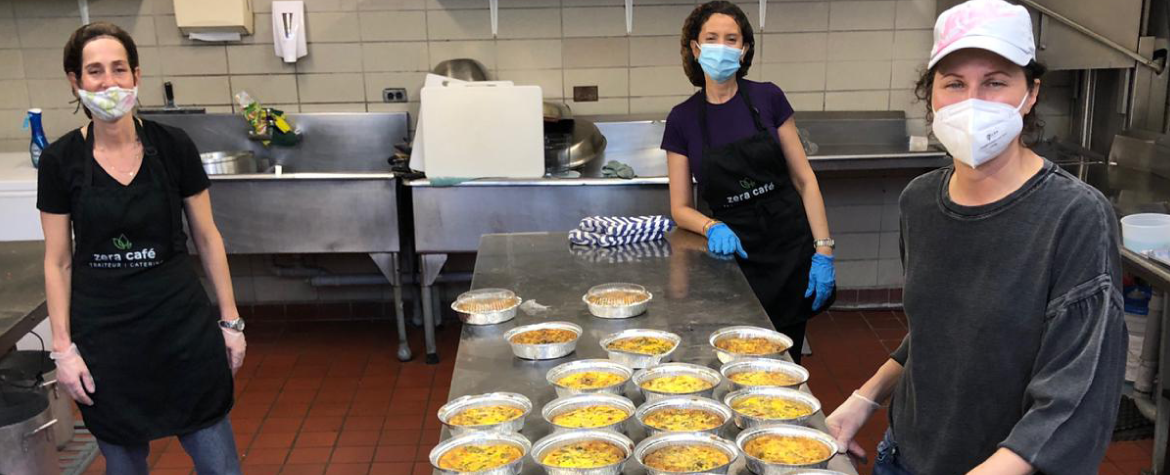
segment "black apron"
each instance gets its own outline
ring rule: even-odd
[[[702,177],[700,195],[711,209],[714,218],[726,224],[740,239],[748,258],[736,258],[752,289],[777,329],[805,322],[813,315],[811,298],[804,298],[814,249],[813,238],[801,197],[795,188],[788,172],[782,149],[772,130],[765,127],[742,82],[737,89],[751,114],[757,132],[750,137],[712,149],[707,120],[707,104],[705,90],[701,90],[700,125],[703,135]],[[835,292],[823,308],[828,308],[835,296]]]
[[[76,244],[73,258],[70,324],[72,337],[95,381],[94,406],[79,405],[87,428],[100,440],[121,445],[136,444],[167,436],[186,434],[212,425],[227,415],[233,403],[233,382],[222,337],[213,308],[189,260],[181,219],[182,207],[177,186],[172,183],[158,152],[135,120],[136,131],[144,149],[142,168],[149,170],[149,181],[136,179],[126,186],[94,187],[93,124],[87,129],[83,181],[72,202],[72,218]]]

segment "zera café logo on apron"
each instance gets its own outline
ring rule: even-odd
[[[727,204],[731,204],[743,202],[749,200],[754,197],[758,197],[774,190],[776,185],[772,182],[757,186],[757,182],[749,178],[740,179],[739,184],[743,189],[748,191],[727,197]]]
[[[94,254],[90,266],[96,268],[143,268],[152,267],[160,263],[155,248],[142,249],[137,251],[133,250],[133,244],[124,234],[112,239],[113,246],[120,252],[107,254]]]

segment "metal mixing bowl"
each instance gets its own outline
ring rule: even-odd
[[[543,467],[548,475],[621,475],[625,463],[634,452],[634,442],[627,437],[614,431],[598,430],[591,431],[572,431],[556,433],[539,440],[533,445],[531,453],[534,461]],[[592,440],[597,440],[611,443],[623,450],[625,456],[620,462],[606,466],[593,468],[568,468],[546,465],[542,461],[547,453],[568,444]]]
[[[808,380],[810,374],[807,369],[797,364],[781,360],[765,358],[741,358],[725,364],[721,367],[720,371],[724,378],[728,380],[731,390],[734,391],[756,386],[743,385],[731,379],[732,375],[739,373],[751,371],[762,371],[783,373],[794,377],[798,382],[789,385],[781,386],[764,386],[768,387],[780,387],[797,388]]]
[[[736,438],[735,445],[743,452],[747,467],[757,475],[791,475],[795,473],[809,473],[799,469],[820,469],[827,468],[829,462],[839,449],[836,442],[830,435],[818,430],[800,426],[788,425],[776,425],[749,429],[740,433]],[[796,465],[767,462],[752,456],[744,448],[746,443],[754,438],[763,435],[771,435],[805,437],[813,439],[825,445],[829,450],[830,456],[822,461],[810,464]],[[831,471],[827,473],[838,473]]]
[[[483,394],[463,396],[450,401],[439,409],[437,415],[441,422],[448,427],[452,435],[460,435],[465,433],[487,431],[491,432],[512,433],[521,431],[524,425],[524,421],[533,408],[531,401],[525,396],[520,394],[507,392],[495,392]],[[457,426],[449,423],[450,418],[464,410],[476,407],[491,406],[496,405],[510,406],[520,408],[523,412],[519,417],[501,423],[475,426]]]
[[[592,287],[582,298],[583,302],[587,305],[592,315],[602,318],[617,319],[628,318],[643,314],[654,296],[641,285],[626,283],[610,283]],[[645,294],[645,298],[633,303],[628,304],[620,303],[608,304],[604,302],[596,303],[590,301],[591,297],[595,297],[612,291],[631,291]]]
[[[517,309],[522,301],[515,293],[506,289],[488,288],[474,290],[462,293],[457,297],[456,301],[452,303],[451,308],[457,312],[461,321],[466,324],[473,325],[493,325],[511,320],[515,317]],[[487,309],[477,309],[470,306],[488,303]]]
[[[546,380],[554,386],[558,397],[580,394],[595,393],[606,393],[621,395],[626,382],[630,380],[633,374],[633,370],[625,365],[604,359],[585,359],[561,364],[551,369],[546,375]],[[593,389],[577,389],[562,386],[556,382],[568,375],[588,371],[600,371],[619,374],[624,377],[622,382],[608,387]]]
[[[719,372],[707,367],[688,363],[665,363],[640,371],[633,376],[633,381],[645,398],[646,402],[650,402],[667,397],[678,396],[696,396],[709,398],[713,397],[714,392],[721,382],[722,377]],[[690,393],[666,393],[649,390],[641,386],[645,382],[659,377],[675,375],[691,375],[712,383],[712,387]]]
[[[429,461],[439,474],[444,475],[518,475],[522,470],[523,462],[530,452],[531,444],[526,438],[518,434],[512,433],[484,432],[473,432],[450,438],[436,445],[429,454]],[[473,472],[461,472],[440,468],[439,463],[440,457],[449,450],[466,445],[497,444],[502,443],[512,445],[521,449],[523,455],[515,461],[505,465],[491,469]]]
[[[710,345],[714,348],[720,363],[727,363],[736,359],[749,357],[780,358],[787,350],[793,346],[793,340],[788,336],[773,330],[751,326],[731,326],[713,332],[709,339]],[[739,354],[731,353],[717,347],[716,343],[723,339],[733,337],[759,337],[775,341],[785,348],[783,351],[766,354]]]
[[[648,435],[653,435],[664,433],[684,432],[689,433],[704,433],[722,437],[726,435],[727,429],[733,421],[734,415],[731,409],[722,403],[709,398],[694,396],[676,396],[658,399],[652,402],[645,403],[637,409],[634,416],[645,429]],[[714,428],[700,431],[670,431],[651,427],[645,423],[646,418],[655,412],[664,409],[697,409],[717,414],[723,419],[723,423]]]
[[[724,398],[724,403],[733,410],[736,425],[742,429],[746,429],[754,427],[781,424],[796,424],[805,425],[813,415],[821,410],[821,404],[819,400],[810,394],[796,389],[772,387],[758,387],[751,387],[728,393]],[[801,402],[811,406],[812,410],[808,415],[789,419],[763,418],[743,414],[735,409],[735,402],[741,399],[752,396],[758,396],[777,397]]]
[[[681,341],[680,335],[665,331],[646,329],[629,329],[609,335],[600,341],[600,345],[608,354],[610,359],[626,365],[637,370],[657,365],[664,361],[669,361],[670,357],[679,346]],[[634,337],[653,337],[667,340],[673,342],[673,347],[667,352],[660,354],[645,354],[609,349],[608,346],[612,343],[619,340]]]
[[[634,456],[636,460],[644,465],[649,475],[674,475],[682,473],[699,473],[722,474],[728,473],[729,468],[738,459],[740,451],[736,444],[731,441],[710,434],[692,433],[663,433],[646,438],[637,445],[634,450]],[[716,449],[727,455],[729,459],[729,463],[701,472],[671,472],[648,466],[644,462],[646,456],[662,448],[680,445],[705,445]]]
[[[606,393],[590,393],[563,397],[554,400],[546,404],[542,411],[542,417],[554,427],[554,432],[589,430],[612,430],[623,434],[627,434],[627,422],[634,414],[637,408],[628,398]],[[588,428],[574,428],[557,425],[553,422],[553,418],[566,412],[590,406],[607,406],[616,407],[626,412],[626,417],[619,421],[608,425]]]
[[[503,337],[510,345],[514,355],[520,358],[532,360],[544,360],[560,358],[572,353],[575,349],[580,336],[583,332],[582,328],[575,324],[567,322],[545,322],[517,327],[505,333]],[[543,329],[554,329],[567,330],[575,333],[578,336],[569,342],[561,343],[537,344],[524,344],[511,342],[513,337],[522,333]]]

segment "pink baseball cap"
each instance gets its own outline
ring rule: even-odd
[[[1002,0],[969,0],[945,11],[938,17],[934,29],[934,42],[931,52],[928,68],[932,67],[945,56],[957,50],[967,48],[978,48],[993,52],[1020,66],[1025,66],[1035,59],[1035,46],[1031,18],[1028,12],[1023,6],[1013,5]]]

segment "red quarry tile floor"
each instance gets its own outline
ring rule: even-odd
[[[432,414],[447,400],[459,330],[458,324],[449,321],[438,333],[439,349],[444,358],[439,365],[424,365],[421,356],[421,331],[411,331],[415,360],[403,364],[395,359],[396,339],[392,322],[305,322],[289,323],[249,322],[249,356],[237,377],[236,402],[231,418],[246,475],[283,474],[345,475],[431,475],[427,455],[438,439],[440,426]],[[803,361],[812,374],[809,385],[829,413],[881,365],[906,333],[905,316],[897,311],[831,312],[812,320],[807,331],[814,353]],[[1099,473],[1137,475],[1150,465],[1153,443],[1149,440],[1112,443]],[[150,461],[154,475],[191,475],[193,465],[175,438],[153,441]],[[871,453],[886,427],[886,415],[883,409],[858,437]],[[99,455],[86,474],[104,473],[104,462]],[[872,466],[861,466],[860,473],[868,475]]]

